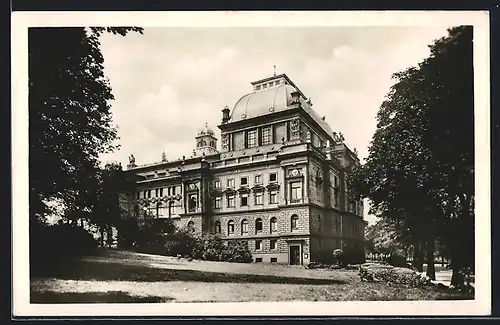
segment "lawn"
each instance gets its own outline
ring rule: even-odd
[[[452,291],[435,287],[410,288],[400,285],[363,282],[358,277],[357,270],[326,270],[318,269],[310,270],[302,267],[282,265],[248,264],[178,260],[171,257],[157,256],[127,252],[110,251],[108,255],[68,261],[61,265],[51,264],[36,274],[32,274],[31,283],[31,303],[70,303],[183,302],[237,302],[260,301],[328,301],[413,300],[474,299]]]

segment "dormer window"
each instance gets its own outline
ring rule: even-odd
[[[266,89],[268,86],[267,82],[266,84],[263,84],[263,89]]]
[[[261,85],[257,85],[255,88],[256,91],[261,90]]]

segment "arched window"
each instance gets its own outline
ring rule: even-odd
[[[221,232],[221,225],[220,221],[216,221],[214,224],[214,231],[216,234],[220,234]]]
[[[202,141],[202,145],[204,148],[207,144],[205,140]]]
[[[273,216],[270,220],[270,232],[272,233],[277,232],[278,228],[277,225],[277,219],[274,217]]]
[[[234,221],[232,220],[231,219],[228,223],[228,235],[230,235],[234,234],[235,228]]]
[[[255,222],[255,229],[256,233],[258,233],[262,232],[263,227],[262,220],[263,219],[257,218]]]
[[[294,231],[294,230],[298,230],[298,219],[299,219],[297,215],[296,216],[295,214],[291,216],[291,230]]]
[[[210,145],[211,147],[215,147],[215,142],[214,141],[210,141]]]
[[[188,224],[188,229],[190,232],[194,232],[195,230],[195,226],[194,228],[195,224],[194,221],[189,221]]]
[[[242,219],[241,226],[241,234],[244,235],[242,234],[247,234],[248,232],[248,222],[245,218],[243,221]]]

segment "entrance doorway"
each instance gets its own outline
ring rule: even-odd
[[[300,246],[298,245],[292,245],[290,246],[289,247],[289,257],[290,265],[299,265],[301,264],[300,253]]]

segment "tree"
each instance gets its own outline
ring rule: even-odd
[[[474,120],[472,40],[472,27],[458,27],[448,30],[449,34],[430,45],[431,55],[417,66],[394,74],[395,83],[391,88],[377,115],[378,125],[369,149],[369,155],[365,163],[355,171],[351,185],[354,192],[371,200],[371,214],[384,215],[394,223],[398,232],[411,243],[418,253],[421,247],[425,252],[428,266],[427,275],[434,278],[434,255],[437,242],[449,252],[453,270],[452,284],[457,285],[463,283],[460,270],[474,264]]]
[[[109,82],[104,75],[103,68],[104,59],[99,48],[99,35],[104,32],[125,35],[130,31],[142,32],[141,28],[132,27],[112,28],[93,27],[89,28],[29,28],[29,130],[30,206],[30,219],[35,221],[49,212],[46,202],[55,199],[60,199],[74,211],[83,211],[87,203],[83,199],[88,188],[92,188],[91,182],[98,178],[99,164],[98,158],[100,154],[114,149],[113,141],[117,139],[116,129],[112,124],[110,102],[113,98]]]

